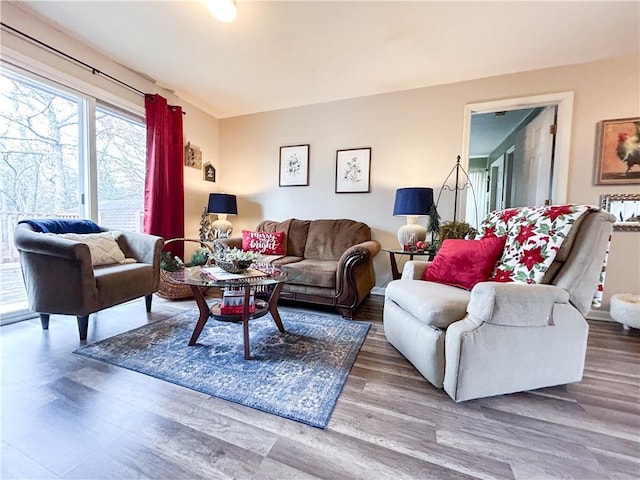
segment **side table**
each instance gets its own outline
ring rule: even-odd
[[[428,256],[427,260],[432,261],[436,253],[434,249],[427,249],[423,251],[407,251],[400,249],[393,249],[383,248],[382,250],[389,253],[390,262],[393,281],[401,277],[396,260],[396,255],[409,255],[409,260],[413,260],[414,256]]]

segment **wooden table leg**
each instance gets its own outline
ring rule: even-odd
[[[281,291],[284,284],[279,282],[274,288],[270,296],[268,303],[270,313],[280,332],[284,333],[285,331],[279,313],[277,309],[277,304],[279,297]]]
[[[190,284],[195,299],[199,309],[199,318],[188,345],[191,346],[195,345],[200,335],[203,328],[207,322],[210,316],[210,309],[199,287]]]
[[[244,349],[244,356],[245,360],[249,360],[251,358],[250,354],[249,335],[249,325],[250,307],[249,303],[251,286],[244,286],[244,300],[242,318],[243,327]]]
[[[393,252],[389,252],[392,276],[393,280],[399,279],[401,275],[400,274],[398,270],[398,267],[396,262],[395,255]]]

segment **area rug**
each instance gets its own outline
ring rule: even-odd
[[[347,321],[336,315],[324,315],[292,310],[280,311],[286,333],[280,333],[270,315],[251,321],[249,331],[252,360],[244,360],[242,325],[210,319],[202,332],[196,345],[189,348],[188,343],[198,317],[198,310],[194,309],[170,318],[158,321],[78,349],[74,353],[142,373],[207,394],[320,428],[325,428],[355,359],[370,327],[368,323],[357,321]]]

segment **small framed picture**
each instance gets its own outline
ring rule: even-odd
[[[604,120],[599,122],[596,154],[595,177],[594,181],[595,185],[612,184],[623,185],[640,184],[640,117],[622,119]]]
[[[284,146],[280,147],[279,174],[279,186],[283,187],[294,186],[309,186],[309,154],[310,144],[302,144],[304,145]]]
[[[205,181],[215,182],[216,180],[216,171],[214,167],[211,163],[205,163],[203,167],[203,177]]]
[[[199,147],[195,146],[188,142],[185,147],[184,160],[184,166],[186,166],[198,169],[202,169],[202,153]]]
[[[357,148],[353,149],[337,150],[336,159],[336,172],[335,193],[370,193],[370,176],[371,148]]]

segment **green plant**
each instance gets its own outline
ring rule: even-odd
[[[449,222],[440,226],[438,242],[438,247],[445,239],[458,239],[473,238],[477,232],[472,226],[465,222]]]
[[[240,249],[233,247],[235,248],[230,248],[216,249],[215,258],[225,261],[243,260],[252,261],[259,259],[262,256],[258,253],[250,251],[244,251]]]
[[[432,233],[432,239],[435,241],[440,228],[440,222],[441,218],[438,212],[435,204],[432,204],[429,213],[429,222],[428,233]]]
[[[192,255],[190,261],[187,266],[205,265],[208,261],[212,253],[207,249],[202,247],[196,250]]]
[[[164,250],[161,255],[160,268],[166,271],[173,272],[178,270],[183,267],[183,262],[176,256],[172,257],[170,252]]]
[[[197,248],[192,255],[189,263],[185,264],[177,255],[172,257],[170,251],[163,251],[161,255],[160,268],[166,271],[173,272],[185,267],[201,265],[205,265],[212,255],[208,249],[204,248]]]

